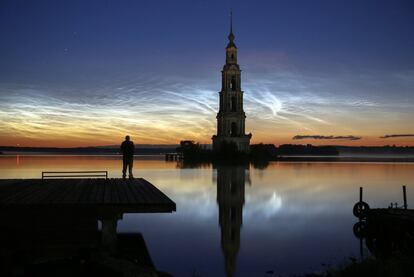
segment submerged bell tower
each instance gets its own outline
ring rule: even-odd
[[[245,134],[245,122],[246,116],[243,107],[243,92],[241,89],[241,71],[237,61],[237,48],[234,42],[235,37],[233,33],[232,22],[232,12],[230,15],[230,32],[228,36],[229,41],[226,48],[226,61],[222,71],[222,87],[219,93],[220,100],[219,111],[216,116],[217,120],[217,134],[212,137],[214,151],[219,151],[223,144],[224,143],[234,143],[237,147],[238,151],[243,152],[248,152],[250,144],[251,134]]]

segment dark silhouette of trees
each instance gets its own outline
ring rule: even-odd
[[[301,145],[283,144],[285,145],[280,145],[277,149],[277,155],[281,156],[286,155],[317,155],[328,156],[337,155],[340,153],[339,152],[335,146],[313,146],[310,144],[305,145]]]

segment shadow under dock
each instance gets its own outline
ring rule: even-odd
[[[138,232],[118,233],[117,226],[125,213],[170,213],[176,210],[176,204],[147,180],[140,178],[131,180],[117,179],[40,179],[0,180],[0,276],[149,276],[153,277],[172,276],[156,269],[142,234]]]

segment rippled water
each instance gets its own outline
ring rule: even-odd
[[[414,201],[414,163],[366,163],[294,162],[288,163],[274,162],[265,168],[224,166],[216,167],[209,165],[199,168],[182,168],[174,162],[166,162],[160,157],[136,157],[134,176],[146,178],[177,203],[177,212],[170,214],[125,214],[118,226],[118,232],[142,232],[152,258],[157,268],[177,276],[227,276],[234,272],[234,276],[270,276],[266,271],[273,271],[275,276],[318,271],[345,261],[349,256],[360,257],[359,242],[351,232],[356,219],[352,215],[352,206],[358,199],[359,187],[364,186],[364,200],[374,207],[386,207],[391,201],[402,204],[402,185],[406,185],[408,192],[408,205]],[[110,177],[121,177],[121,159],[115,156],[0,156],[0,178],[40,178],[41,171],[90,170],[108,170]]]

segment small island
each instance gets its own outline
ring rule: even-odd
[[[340,152],[333,146],[325,146],[299,145],[286,144],[277,147],[273,144],[256,144],[250,145],[250,151],[239,151],[236,144],[232,142],[223,142],[219,149],[209,149],[193,141],[186,140],[180,142],[180,145],[177,149],[177,153],[181,154],[184,161],[191,162],[217,162],[221,161],[236,162],[244,162],[248,161],[257,162],[264,162],[280,160],[285,156],[337,156]]]

